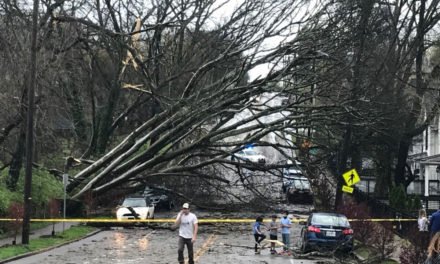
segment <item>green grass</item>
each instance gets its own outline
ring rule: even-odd
[[[69,229],[64,232],[65,233],[59,232],[53,237],[41,238],[35,239],[31,239],[29,245],[11,245],[3,247],[0,247],[0,260],[6,259],[26,253],[42,250],[48,248],[55,246],[83,237],[97,228],[86,226],[74,226]]]

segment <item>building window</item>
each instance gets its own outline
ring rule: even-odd
[[[429,180],[429,194],[432,195],[438,195],[440,194],[439,185],[439,181],[437,180]]]

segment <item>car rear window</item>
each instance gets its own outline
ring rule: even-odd
[[[319,214],[315,214],[317,215],[313,215],[312,222],[312,224],[317,225],[324,225],[337,226],[348,227],[350,226],[348,221],[346,217],[345,216],[329,215]]]
[[[145,207],[147,206],[146,201],[145,199],[125,199],[122,205],[122,206],[129,207]]]

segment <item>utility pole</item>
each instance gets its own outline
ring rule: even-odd
[[[31,42],[30,67],[28,81],[28,101],[27,112],[26,155],[25,181],[24,188],[24,213],[22,231],[22,244],[29,244],[30,224],[31,208],[32,208],[31,204],[32,200],[31,196],[32,176],[33,148],[33,126],[34,104],[34,94],[36,83],[36,65],[37,43],[38,19],[38,14],[39,0],[34,0],[33,11],[32,19],[33,18]]]

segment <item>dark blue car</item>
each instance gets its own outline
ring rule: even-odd
[[[300,222],[300,224],[304,225],[301,231],[301,241],[300,239],[301,251],[304,253],[313,250],[321,250],[325,249],[332,250],[340,250],[348,252],[353,249],[353,231],[345,215],[334,213],[314,212],[308,217],[307,222]]]

